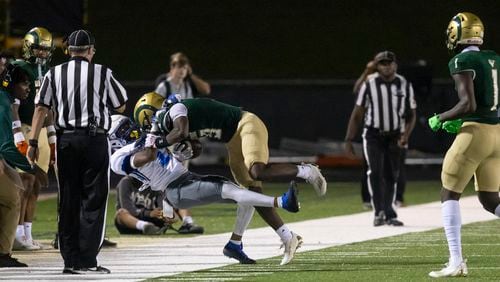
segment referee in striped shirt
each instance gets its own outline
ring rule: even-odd
[[[58,209],[59,214],[58,227],[59,248],[64,261],[64,274],[111,273],[108,269],[98,265],[97,256],[104,237],[105,216],[109,184],[109,155],[108,140],[106,134],[111,125],[111,109],[123,113],[127,99],[126,89],[113,77],[112,71],[108,68],[91,62],[96,51],[94,47],[95,41],[91,33],[85,30],[76,30],[68,37],[68,49],[71,59],[67,62],[50,69],[45,76],[40,91],[35,98],[36,107],[32,123],[32,131],[29,142],[28,157],[31,161],[37,160],[37,140],[46,114],[52,108],[55,113],[55,123],[57,135],[57,168],[59,186]]]
[[[374,59],[376,66],[377,72],[368,76],[366,80],[362,85],[357,96],[356,104],[350,118],[345,139],[345,148],[348,155],[353,156],[354,152],[352,142],[358,131],[359,127],[364,120],[364,127],[362,135],[364,152],[367,163],[368,186],[375,211],[374,226],[380,226],[386,224],[396,226],[402,226],[403,222],[399,221],[393,205],[396,194],[396,185],[400,168],[400,156],[402,149],[407,143],[415,122],[416,106],[413,89],[410,83],[402,76],[396,73],[397,67],[395,53],[388,51],[384,51],[377,54]]]

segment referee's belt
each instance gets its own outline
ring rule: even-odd
[[[87,128],[75,128],[73,129],[61,129],[57,130],[57,133],[60,134],[66,134],[85,135],[90,135],[91,137],[91,131]],[[95,131],[95,134],[107,134],[107,131],[103,129],[99,128],[98,127]]]
[[[398,128],[398,130],[387,131],[383,131],[377,128],[371,127],[366,127],[368,130],[381,136],[398,136],[402,133],[401,132]]]

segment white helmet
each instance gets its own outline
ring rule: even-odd
[[[129,118],[123,115],[112,115],[111,118],[112,120],[111,127],[108,133],[108,138],[110,142],[112,153],[126,145],[133,142],[139,138],[140,132],[138,126]]]

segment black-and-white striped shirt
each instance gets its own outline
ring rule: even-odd
[[[126,91],[122,85],[114,78],[110,69],[99,64],[89,63],[85,58],[79,57],[73,57],[69,62],[58,65],[50,69],[45,76],[40,90],[35,97],[35,104],[40,104],[50,107],[52,106],[55,112],[55,124],[58,129],[88,128],[89,121],[94,119],[100,129],[108,130],[111,125],[110,108],[116,109],[124,105],[128,98]]]
[[[394,80],[390,82],[386,82],[376,73],[370,75],[360,89],[356,101],[356,105],[361,106],[367,109],[365,113],[365,126],[378,129],[385,132],[390,131],[403,130],[405,125],[404,122],[404,115],[408,109],[416,109],[416,104],[414,96],[414,92],[411,83],[406,80],[403,76],[397,74]]]

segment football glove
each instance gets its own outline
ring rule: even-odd
[[[160,137],[159,136],[152,134],[147,134],[144,147],[145,146],[146,148],[155,147],[156,147],[155,144],[156,140]]]
[[[25,140],[24,136],[22,132],[18,132],[14,134],[14,140],[16,144],[16,147],[20,153],[26,156],[27,151],[28,147],[28,143]]]
[[[190,142],[186,140],[187,141],[182,141],[174,145],[174,147],[172,153],[175,158],[181,162],[192,158],[193,156],[193,150]]]
[[[436,132],[441,128],[442,124],[442,122],[440,120],[438,115],[437,114],[433,114],[435,115],[428,119],[429,128],[430,127],[432,131]]]
[[[452,120],[444,122],[442,126],[442,128],[446,131],[451,134],[457,134],[461,127],[463,123],[464,122],[460,119],[455,119],[457,120]]]

